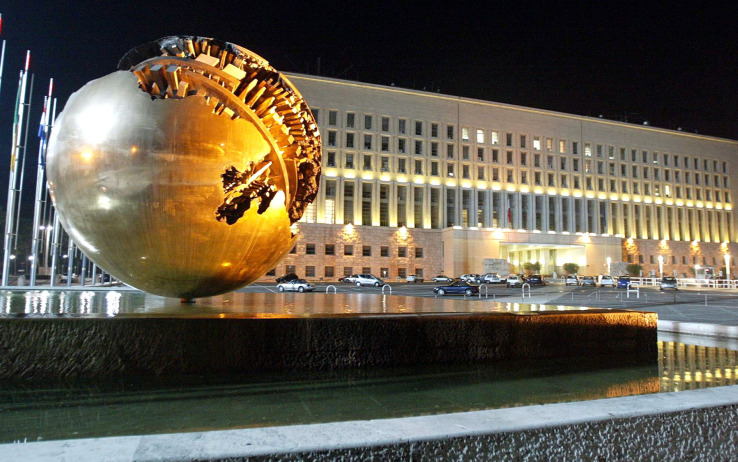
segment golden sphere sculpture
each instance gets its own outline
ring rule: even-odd
[[[320,177],[321,145],[316,121],[301,95],[286,77],[272,68],[266,60],[239,46],[208,38],[189,36],[172,36],[134,48],[119,62],[118,71],[90,82],[73,94],[56,121],[49,142],[47,158],[48,185],[62,225],[79,248],[99,266],[126,284],[159,295],[189,299],[228,292],[249,284],[277,265],[296,243],[291,228],[316,196]]]

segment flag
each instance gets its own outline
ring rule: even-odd
[[[512,215],[511,208],[508,208],[507,216],[508,218],[508,224],[511,224],[512,220]]]
[[[1,35],[2,25],[2,14],[0,14],[0,33]]]
[[[46,118],[47,114],[48,98],[45,98],[43,109],[42,113],[38,132],[38,136],[41,140],[45,142],[47,135],[47,131]]]

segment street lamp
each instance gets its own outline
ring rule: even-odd
[[[663,277],[663,264],[664,260],[663,256],[659,255],[658,258],[659,265],[659,269],[660,277],[664,278]]]
[[[727,254],[727,252],[724,256],[726,271],[726,280],[729,281],[730,281],[730,254]]]
[[[606,259],[607,265],[607,274],[610,275],[611,273],[611,264],[612,260],[611,257],[607,257]]]

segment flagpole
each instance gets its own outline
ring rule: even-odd
[[[10,168],[11,168],[9,181],[5,228],[4,252],[3,261],[2,286],[8,286],[9,280],[9,269],[10,257],[12,249],[15,216],[16,194],[16,186],[18,175],[18,158],[23,130],[23,120],[29,61],[30,59],[30,51],[27,51],[27,56],[25,69],[20,72],[19,79],[19,88],[16,101],[15,114],[15,119],[13,127],[13,139],[11,155]]]
[[[0,90],[2,86],[2,76],[4,65],[5,48],[6,44],[4,39],[2,45],[2,51],[0,54]],[[2,14],[0,14],[0,31],[1,33],[2,23]]]
[[[52,202],[51,209],[53,212],[53,241],[51,253],[52,253],[52,257],[50,281],[50,285],[53,287],[56,283],[58,258],[60,253],[61,243],[61,231],[58,212],[56,210]],[[48,135],[53,131],[53,127],[56,115],[56,109],[57,99],[54,98],[53,103]],[[48,191],[48,180],[46,183],[46,188]]]
[[[35,287],[38,268],[38,257],[40,222],[44,207],[43,193],[45,184],[44,181],[45,165],[44,161],[45,157],[47,133],[50,113],[49,106],[52,100],[53,84],[53,77],[49,85],[49,92],[48,96],[44,98],[44,104],[40,122],[38,134],[40,139],[39,143],[35,197],[33,229],[32,255],[30,281],[30,285]]]
[[[2,42],[2,51],[0,55],[0,90],[2,86],[2,77],[4,65],[4,58],[5,54],[6,42],[4,39]],[[0,16],[0,22],[1,20],[1,14]]]

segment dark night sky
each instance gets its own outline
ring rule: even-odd
[[[617,2],[529,2],[469,4],[453,1],[442,7],[396,2],[339,2],[327,7],[318,2],[241,1],[235,2],[177,0],[148,2],[16,0],[0,3],[3,25],[0,37],[8,42],[0,98],[0,194],[6,191],[13,103],[26,48],[32,52],[31,70],[36,76],[30,150],[31,164],[35,164],[37,141],[35,137],[42,101],[51,76],[55,81],[55,92],[61,108],[70,94],[88,81],[114,71],[119,58],[132,47],[167,35],[185,34],[209,36],[240,44],[269,60],[278,70],[316,73],[319,57],[321,74],[346,79],[408,87],[577,114],[622,119],[626,114],[633,123],[648,120],[652,126],[685,130],[734,139],[738,138],[738,53],[735,11],[702,5],[676,6],[676,1],[664,9],[642,5],[624,6]]]

